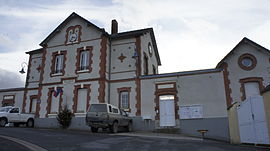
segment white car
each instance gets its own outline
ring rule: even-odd
[[[27,114],[21,113],[20,108],[16,107],[8,106],[4,107],[1,107],[0,110],[0,127],[4,127],[7,123],[13,123],[15,127],[17,127],[21,124],[26,124],[28,128],[29,127],[34,127],[34,119],[35,115],[33,114]]]

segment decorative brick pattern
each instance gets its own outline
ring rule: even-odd
[[[136,88],[135,87],[136,95],[136,101],[137,101],[135,106],[136,106],[137,111],[136,112],[136,116],[140,116],[141,114],[141,79],[140,81],[139,77],[141,74],[141,41],[140,37],[136,37],[136,41],[135,44],[137,53],[139,57],[137,58],[136,63],[136,76],[135,80]]]
[[[78,44],[81,42],[82,28],[80,25],[75,25],[77,26],[71,26],[67,28],[65,38],[65,45],[69,45]],[[71,31],[73,31],[74,34],[76,28],[80,29],[79,30],[79,35],[76,36],[78,36],[78,40],[77,41],[72,43],[68,43],[69,33]]]
[[[175,113],[175,119],[179,119],[179,106],[178,104],[179,100],[178,95],[177,97],[178,92],[176,88],[176,83],[163,83],[159,84],[156,84],[155,99],[155,105],[156,103],[154,110],[157,111],[156,114],[155,119],[158,120],[160,119],[159,104],[159,96],[164,95],[173,95],[175,100],[174,99]],[[166,84],[173,84],[174,86],[175,87],[171,88],[158,89],[158,85],[164,85]]]
[[[241,84],[240,91],[242,94],[241,99],[243,102],[246,98],[246,94],[244,84],[250,82],[257,82],[259,85],[260,94],[262,92],[264,88],[263,83],[263,78],[261,77],[250,77],[248,78],[240,79],[239,81]]]
[[[256,56],[254,56],[250,54],[246,53],[246,54],[241,55],[238,60],[238,64],[243,70],[247,70],[247,71],[251,70],[256,67],[257,63],[257,61],[255,57]],[[242,63],[243,59],[245,59],[246,58],[251,59],[252,63],[252,65],[248,67],[243,65]]]
[[[98,99],[100,103],[104,103],[105,101],[105,87],[106,89],[105,83],[106,79],[105,75],[106,69],[106,59],[107,53],[106,55],[107,45],[107,39],[106,37],[102,35],[101,38],[102,39],[101,42],[101,48],[100,52],[101,52],[100,56],[100,60],[99,67],[100,67],[99,74],[100,74],[99,87],[98,91],[99,93]]]
[[[43,88],[42,84],[44,76],[45,63],[46,59],[46,55],[47,53],[46,48],[44,48],[42,58],[41,70],[40,77],[39,85],[38,94],[38,99],[36,111],[36,117],[38,117],[41,115],[39,114],[40,110],[41,99],[42,93],[42,86]]]
[[[50,76],[52,77],[57,76],[61,76],[65,75],[65,71],[67,56],[67,52],[66,50],[62,50],[61,52],[60,50],[60,54],[58,51],[52,53],[51,67],[51,71]],[[55,74],[55,70],[56,56],[58,55],[63,55],[63,60],[64,58],[63,62],[63,66],[62,69],[61,74],[53,75]]]
[[[225,89],[226,100],[227,108],[228,108],[230,107],[232,103],[232,99],[231,94],[232,91],[230,87],[229,73],[228,69],[228,65],[225,61],[224,63],[222,63],[221,67],[224,69],[223,74],[224,83]]]
[[[32,62],[31,64],[32,60],[32,54],[30,54],[30,57],[28,63],[27,75],[26,80],[25,87],[26,88],[28,87],[29,83],[29,78],[31,70]],[[28,90],[26,89],[25,88],[24,92],[23,102],[22,107],[22,113],[25,113],[26,103]]]
[[[118,107],[121,108],[121,92],[126,91],[128,92],[128,109],[124,109],[126,112],[128,110],[129,113],[131,111],[130,106],[131,101],[130,103],[130,97],[131,87],[122,87],[117,89],[118,93],[118,101],[119,99],[118,103]]]
[[[89,73],[92,71],[92,67],[93,59],[92,61],[93,55],[93,46],[86,46],[86,50],[84,50],[84,48],[82,47],[77,49],[76,64],[76,68],[75,73],[77,74],[81,73],[77,71],[80,71],[80,65],[81,57],[80,59],[81,55],[82,50],[83,51],[89,51],[89,60],[88,71],[85,71]],[[85,73],[84,71],[83,73]]]
[[[73,94],[74,98],[73,99],[73,103],[72,110],[73,108],[73,113],[76,113],[77,112],[78,98],[78,91],[81,87],[81,85],[77,85],[74,87]],[[90,105],[90,95],[91,91],[90,86],[92,85],[88,84],[84,84],[82,88],[87,89],[87,94],[86,111],[87,111]]]

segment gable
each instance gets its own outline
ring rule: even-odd
[[[222,64],[233,57],[235,57],[236,54],[240,54],[249,53],[256,54],[267,55],[268,58],[270,54],[270,50],[269,50],[262,46],[245,37],[228,53],[217,65],[216,68],[221,68]]]
[[[77,39],[75,40],[82,41],[83,41],[95,38],[100,38],[100,35],[103,34],[108,35],[105,31],[105,30],[100,28],[83,18],[77,14],[73,12],[70,16],[66,19],[51,33],[39,44],[42,46],[46,46],[50,45],[51,46],[58,45],[67,44],[67,40],[71,39],[75,37],[79,39]],[[72,36],[72,34],[75,35],[76,33],[76,36]]]

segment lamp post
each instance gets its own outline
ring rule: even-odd
[[[27,67],[27,63],[26,62],[22,62],[21,65],[22,68],[19,72],[19,73],[24,74],[25,73],[25,69],[23,69]]]

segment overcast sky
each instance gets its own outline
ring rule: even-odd
[[[24,86],[23,81],[26,75],[19,75],[18,71],[20,70],[22,62],[28,62],[28,56],[24,52],[39,48],[39,43],[45,39],[53,30],[73,12],[75,12],[110,33],[110,24],[112,19],[117,19],[120,32],[145,28],[153,26],[161,60],[162,65],[159,69],[160,73],[194,70],[212,68],[244,37],[248,38],[267,48],[270,48],[270,0],[111,0],[17,0],[0,0],[0,79],[0,88],[4,88],[2,82],[6,78],[7,74],[22,82],[10,82],[10,87]]]

